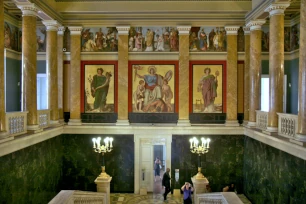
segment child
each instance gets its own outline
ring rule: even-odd
[[[140,80],[139,83],[138,87],[137,85],[136,96],[136,111],[142,111],[142,107],[144,98],[145,84],[144,80]]]

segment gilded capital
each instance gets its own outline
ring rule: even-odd
[[[36,7],[34,3],[24,2],[19,2],[15,5],[22,11],[22,16],[32,16],[37,17],[39,9]]]
[[[119,35],[128,35],[129,34],[130,26],[116,26],[116,28],[118,32]]]
[[[262,25],[265,24],[266,20],[259,19],[257,20],[253,20],[249,21],[246,25],[246,27],[250,27],[250,31],[257,30],[261,30]]]
[[[49,31],[58,31],[58,27],[61,25],[55,20],[45,20],[41,22],[46,26],[48,32]]]
[[[270,16],[277,15],[284,15],[284,12],[286,8],[290,6],[290,3],[273,3],[265,9],[265,12],[269,12]]]
[[[65,27],[63,26],[59,26],[57,32],[58,30],[58,35],[64,35],[65,29]]]
[[[189,32],[191,28],[191,26],[178,26],[177,29],[179,31],[179,35],[189,35]]]
[[[245,26],[243,27],[244,33],[245,35],[249,35],[250,33],[250,27]]]
[[[226,34],[229,35],[237,35],[238,33],[238,31],[240,27],[238,26],[225,26]]]
[[[67,28],[70,30],[70,35],[81,35],[81,32],[83,28],[80,26],[71,26]]]

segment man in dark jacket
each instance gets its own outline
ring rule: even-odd
[[[165,188],[165,191],[163,195],[164,197],[164,201],[168,200],[167,199],[167,194],[171,191],[170,182],[170,168],[167,168],[166,171],[163,176],[162,183],[163,188]]]

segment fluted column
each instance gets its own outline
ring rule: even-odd
[[[70,118],[68,124],[69,125],[81,125],[81,116],[80,118],[81,113],[80,100],[81,100],[80,89],[80,73],[81,66],[80,68],[81,54],[81,41],[80,34],[81,36],[82,27],[76,27],[72,26],[74,27],[68,27],[70,31],[71,38],[70,57],[70,67],[71,65],[70,72],[70,104]]]
[[[57,63],[58,81],[58,103],[59,121],[62,122],[63,122],[64,118],[64,112],[63,108],[64,102],[64,96],[63,92],[64,86],[63,81],[64,77],[63,70],[63,39],[65,28],[66,27],[60,27],[58,28],[57,37]]]
[[[189,96],[189,32],[191,28],[191,26],[178,26],[177,28],[179,32],[179,105],[179,114],[177,126],[190,126],[189,113],[189,107],[190,103]]]
[[[40,131],[37,118],[37,72],[36,67],[37,63],[36,48],[36,26],[37,14],[38,10],[33,3],[21,3],[16,5],[20,8],[22,12],[22,59],[23,81],[23,111],[28,111],[27,118],[27,129],[30,131]]]
[[[267,130],[269,132],[278,132],[278,118],[277,113],[283,113],[283,102],[284,64],[284,12],[286,8],[291,4],[288,3],[273,3],[264,11],[269,12],[270,16],[269,37],[269,108]]]
[[[118,119],[116,125],[129,125],[128,116],[128,53],[128,34],[130,27],[131,26],[117,26],[118,34],[118,96],[120,96],[120,100],[117,101],[118,105]]]
[[[248,126],[251,127],[255,127],[256,125],[256,110],[259,110],[259,98],[260,100],[259,94],[261,66],[261,42],[262,32],[261,28],[262,26],[265,22],[265,20],[256,20],[248,22],[247,27],[250,27],[250,57],[249,78],[249,90],[245,90],[249,92],[249,117]]]
[[[0,140],[3,138],[5,138],[7,134],[6,130],[6,126],[5,113],[6,113],[5,106],[5,80],[4,61],[4,33],[2,30],[0,33]],[[3,0],[0,0],[0,28],[4,28],[4,5]]]
[[[48,74],[48,94],[50,114],[50,125],[54,125],[59,123],[58,102],[58,79],[57,64],[58,66],[57,59],[57,35],[59,24],[54,20],[46,20],[42,22],[46,27],[47,34],[46,45],[46,62]]]
[[[299,51],[299,100],[298,125],[298,131],[296,137],[297,140],[306,142],[306,0],[301,0],[300,13],[300,36],[299,43],[300,41]]]
[[[225,28],[227,35],[227,71],[226,78],[227,76],[226,85],[226,91],[227,89],[226,98],[226,121],[225,125],[228,126],[239,126],[239,124],[237,118],[237,112],[238,114],[237,105],[238,98],[237,89],[237,63],[238,59],[237,44],[237,37],[239,26],[226,26]]]
[[[250,97],[249,91],[249,87],[250,87],[249,83],[250,77],[249,78],[250,62],[250,28],[248,27],[244,27],[243,30],[244,30],[245,46],[245,51],[244,70],[244,125],[247,125],[249,120],[249,95]]]

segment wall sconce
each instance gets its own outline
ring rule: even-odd
[[[102,171],[100,175],[98,176],[101,177],[103,179],[108,179],[110,177],[105,171],[105,167],[104,154],[113,150],[113,144],[112,146],[113,138],[109,137],[106,137],[104,140],[104,145],[101,145],[101,137],[97,137],[99,138],[94,138],[92,139],[93,143],[93,148],[95,152],[103,154],[102,155]]]
[[[190,142],[190,151],[193,153],[198,154],[198,172],[196,176],[195,175],[196,179],[205,178],[203,174],[201,172],[201,154],[203,154],[208,153],[209,149],[210,138],[206,139],[202,137],[201,140],[202,143],[200,145],[198,139],[195,137],[194,137],[189,140]]]

